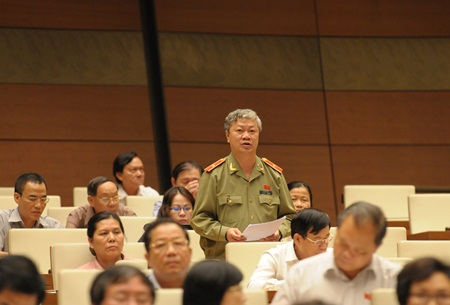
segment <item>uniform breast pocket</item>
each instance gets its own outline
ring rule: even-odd
[[[259,202],[261,205],[263,207],[268,210],[278,210],[279,204],[280,206],[280,199],[277,197],[272,196],[268,195],[260,195],[259,198]]]
[[[226,195],[222,196],[219,196],[219,213],[218,217],[222,224],[229,226],[236,226],[239,222],[242,216],[242,210],[241,212],[243,201],[242,196],[238,195]]]

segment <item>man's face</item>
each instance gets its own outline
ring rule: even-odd
[[[125,301],[127,305],[128,304],[153,305],[153,299],[151,293],[150,287],[143,283],[139,277],[135,276],[125,282],[112,284],[107,287],[104,298],[101,305],[110,305],[123,304]]]
[[[375,253],[378,247],[375,243],[376,227],[370,221],[363,222],[357,227],[352,216],[351,215],[344,219],[340,226],[337,230],[336,237],[334,244],[334,254],[335,262],[339,269],[351,279],[352,279],[363,269],[371,263],[372,254]]]
[[[158,226],[151,231],[151,241],[149,247],[149,252],[145,254],[149,265],[153,270],[156,277],[174,277],[185,276],[191,260],[191,255],[192,251],[188,244],[188,241],[182,228],[175,224],[171,223],[165,223]]]
[[[19,292],[12,291],[8,289],[4,289],[4,290],[0,292],[0,304],[3,305],[36,305],[38,302],[38,296],[35,294],[27,294]]]
[[[298,258],[302,259],[313,256],[326,251],[328,246],[328,240],[330,236],[330,231],[328,226],[327,226],[315,234],[311,232],[311,229],[307,234],[307,238],[303,238],[299,233],[295,234],[294,237],[295,251]]]
[[[14,198],[17,204],[19,209],[19,213],[25,225],[30,224],[34,224],[38,220],[46,206],[47,202],[47,192],[46,187],[44,183],[40,184],[29,182],[27,182],[21,195],[17,193],[14,194]]]
[[[111,211],[117,213],[120,199],[118,195],[118,190],[116,185],[112,181],[108,181],[98,186],[96,196],[89,195],[88,198],[89,203],[97,213],[104,211]]]
[[[225,131],[226,136],[227,140],[230,144],[231,150],[233,154],[248,153],[256,154],[257,149],[259,141],[259,129],[256,121],[249,119],[237,119],[231,126],[229,131]]]
[[[116,173],[117,178],[121,181],[125,188],[138,188],[139,186],[144,184],[145,178],[145,174],[144,167],[143,163],[139,157],[134,157],[131,162],[125,165],[122,173]]]

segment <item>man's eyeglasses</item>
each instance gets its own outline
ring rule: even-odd
[[[96,197],[98,199],[103,203],[106,204],[110,203],[108,202],[119,203],[120,201],[120,197],[118,196],[114,196],[116,197],[104,197],[100,198]]]
[[[420,305],[429,303],[431,299],[435,300],[436,304],[443,305],[449,305],[450,303],[450,294],[440,293],[434,295],[430,295],[425,293],[410,293],[409,296],[409,303],[411,304],[415,304]]]
[[[142,171],[140,172],[145,173],[145,171],[143,167],[139,167],[141,168],[132,168],[127,170],[132,174],[134,174],[138,172],[138,171]]]
[[[51,199],[45,196],[43,197],[30,196],[26,198],[26,200],[34,204],[38,202],[41,204],[47,204],[49,201]]]
[[[189,206],[185,206],[187,207],[174,207],[170,208],[170,210],[176,213],[180,213],[181,210],[184,210],[182,211],[187,212],[191,210],[193,208]]]
[[[178,240],[168,241],[160,241],[153,243],[150,245],[152,249],[153,249],[156,251],[164,252],[168,250],[170,244],[175,250],[179,250],[185,247],[188,243],[188,241],[187,240],[177,239]]]
[[[307,237],[304,238],[311,242],[315,244],[315,245],[319,247],[325,244],[328,244],[331,240],[332,242],[332,240],[334,236],[331,233],[326,239],[314,240],[311,239]]]

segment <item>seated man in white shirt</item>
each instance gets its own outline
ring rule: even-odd
[[[291,232],[292,240],[282,244],[265,252],[262,256],[248,284],[248,288],[253,289],[265,289],[269,290],[276,289],[282,284],[290,268],[296,263],[301,260],[326,251],[329,243],[333,237],[330,233],[330,217],[325,213],[316,209],[311,208],[302,210],[294,216],[291,222]]]
[[[338,305],[371,305],[370,294],[375,288],[394,288],[396,284],[396,279],[401,266],[391,262],[375,254],[385,235],[387,227],[385,215],[379,207],[366,202],[356,202],[348,207],[339,215],[337,223],[337,231],[334,244],[334,249],[299,262],[290,269],[283,284],[275,295],[271,305],[289,305],[299,301],[306,302],[315,300]]]
[[[158,191],[148,186],[144,186],[145,178],[145,173],[144,166],[142,161],[134,151],[120,154],[116,157],[113,163],[113,174],[118,184],[118,192],[120,199],[120,204],[125,204],[125,198],[129,195],[135,195],[148,197],[159,196]]]

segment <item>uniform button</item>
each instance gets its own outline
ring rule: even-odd
[[[252,221],[254,218],[254,216],[252,215],[250,217]]]
[[[252,202],[252,199],[249,199],[249,202]]]

